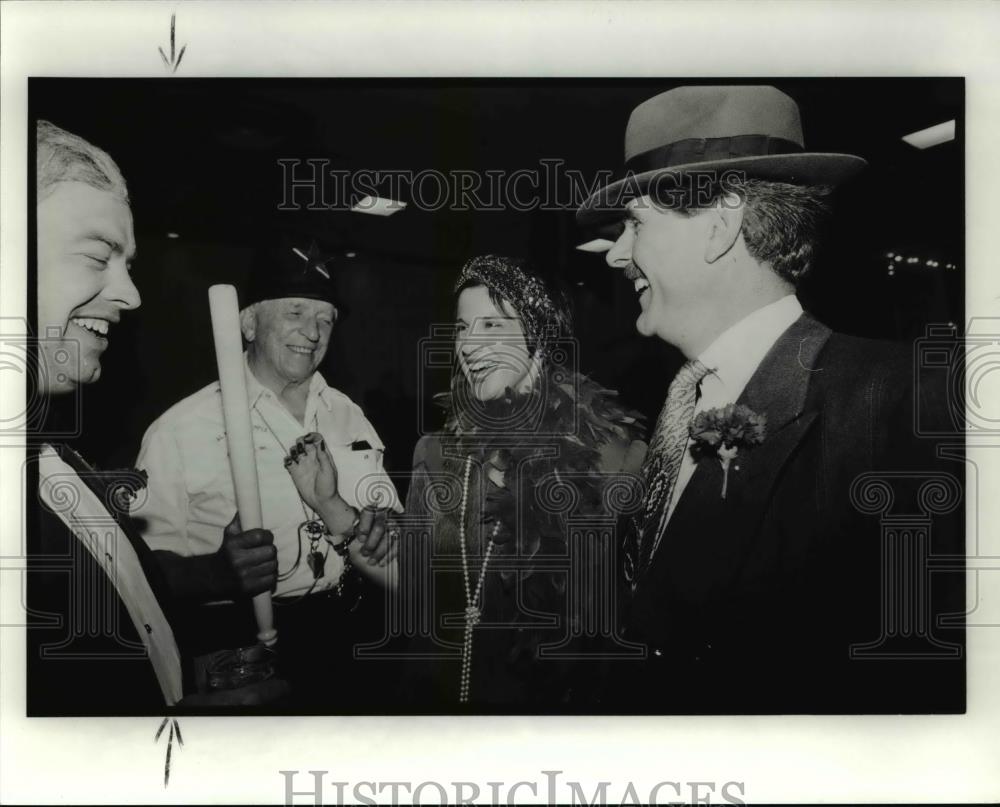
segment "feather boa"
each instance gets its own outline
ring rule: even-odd
[[[514,393],[509,387],[501,398],[485,402],[464,400],[453,392],[439,394],[435,400],[447,410],[442,439],[449,447],[444,468],[461,480],[467,455],[472,456],[474,469],[492,465],[505,475],[503,488],[487,481],[481,521],[500,519],[519,543],[519,554],[533,557],[545,539],[566,541],[561,516],[553,501],[567,501],[553,486],[570,485],[576,490],[572,498],[579,510],[593,512],[600,508],[606,476],[602,472],[600,447],[608,443],[627,445],[643,436],[643,416],[622,406],[615,391],[609,390],[583,375],[554,366],[526,393]],[[519,509],[514,497],[523,497]]]

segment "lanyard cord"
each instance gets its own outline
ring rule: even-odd
[[[282,582],[290,578],[301,565],[302,552],[301,525],[296,533],[297,557],[291,568],[283,572],[278,572],[277,581]],[[255,401],[253,408],[265,426],[269,434],[286,456],[289,452],[277,435]],[[295,494],[304,513],[306,522],[319,520],[316,515],[310,515],[309,509],[296,490]],[[314,412],[313,421],[314,431],[318,432],[318,415]],[[324,564],[329,555],[330,547],[328,542],[324,556]],[[305,594],[311,593],[316,584],[315,578],[313,584]]]

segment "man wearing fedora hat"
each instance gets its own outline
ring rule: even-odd
[[[955,478],[914,433],[913,407],[919,394],[922,411],[947,417],[945,389],[915,377],[909,347],[836,334],[803,311],[794,291],[811,267],[832,188],[866,166],[859,156],[805,151],[797,104],[785,94],[769,86],[689,86],[656,95],[633,110],[625,135],[626,176],[590,197],[576,215],[584,225],[600,225],[609,214],[625,220],[606,259],[634,285],[641,310],[635,327],[678,348],[687,360],[671,383],[642,471],[647,485],[641,509],[626,530],[624,571],[631,597],[626,605],[625,636],[647,647],[647,660],[639,666],[623,664],[608,697],[617,709],[681,712],[961,711],[965,708],[961,638],[939,631],[934,617],[961,606],[959,584],[945,592],[920,568],[913,579],[923,628],[909,631],[910,643],[885,649],[879,641],[895,629],[880,559],[888,544],[878,516],[863,512],[868,475],[884,472],[900,483],[901,501],[929,479]],[[929,552],[962,553],[962,528],[957,499],[931,520]]]

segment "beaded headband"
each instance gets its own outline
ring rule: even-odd
[[[525,271],[523,260],[493,255],[474,257],[464,265],[454,287],[456,292],[464,286],[473,283],[480,283],[509,302],[521,320],[529,345],[540,358],[546,358],[554,342],[561,338],[569,338],[573,335],[568,309],[563,301],[555,299],[541,279]]]

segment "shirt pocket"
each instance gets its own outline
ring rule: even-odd
[[[381,442],[371,435],[361,435],[354,440],[336,445],[327,444],[338,472],[338,491],[347,503],[359,509],[369,506],[392,507],[396,500],[395,490],[381,467],[381,455],[384,448]],[[358,450],[352,449],[352,443],[363,441],[367,442],[371,447]]]

